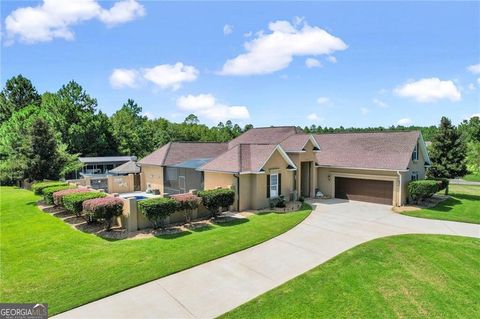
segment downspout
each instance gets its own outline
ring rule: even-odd
[[[397,174],[399,177],[399,200],[398,198],[397,206],[401,206],[402,204],[402,187],[403,189],[402,180],[402,175],[399,170],[398,172],[397,170]]]
[[[240,205],[239,207],[240,203],[240,175],[238,174],[234,174],[234,176],[237,180],[237,210],[240,211]]]

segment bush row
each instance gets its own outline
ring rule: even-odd
[[[66,186],[67,184],[66,182],[56,181],[48,181],[44,182],[37,182],[33,183],[31,187],[33,192],[37,195],[41,195],[44,193],[42,192],[44,188],[56,186]]]
[[[74,188],[72,187],[74,186],[62,185],[58,186],[57,184],[57,186],[53,186],[47,187],[42,188],[41,194],[43,194],[43,197],[46,204],[54,204],[53,194],[56,192],[66,190]]]
[[[102,198],[108,196],[104,193],[98,192],[82,192],[80,193],[75,193],[67,195],[63,197],[63,206],[68,212],[76,214],[78,216],[80,216],[83,210],[83,202],[90,199],[98,198]]]
[[[80,193],[89,192],[89,189],[87,188],[71,188],[69,189],[68,189],[57,191],[53,193],[53,203],[56,205],[63,205],[63,197],[67,196],[68,195],[76,193]]]
[[[106,229],[110,230],[112,225],[113,217],[117,217],[123,214],[123,200],[117,197],[105,197],[103,198],[98,198],[86,200],[82,203],[83,211],[89,220],[102,220],[106,225]]]
[[[166,218],[177,211],[181,211],[184,215],[187,223],[191,222],[193,209],[197,209],[201,202],[212,213],[212,217],[216,217],[220,209],[226,209],[234,203],[235,193],[233,190],[227,189],[217,189],[213,190],[202,191],[198,193],[199,196],[191,194],[184,194],[174,195],[170,198],[155,198],[143,200],[138,203],[140,212],[143,213],[146,218],[151,221],[155,228],[160,227],[164,227]]]

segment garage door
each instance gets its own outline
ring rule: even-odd
[[[372,180],[366,179],[347,178],[341,177],[335,177],[335,197],[337,198],[369,202],[392,205],[393,201],[393,181]]]

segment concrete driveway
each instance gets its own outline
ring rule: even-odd
[[[88,304],[56,316],[57,318],[212,318],[220,315],[313,268],[346,250],[364,242],[380,237],[410,233],[423,233],[457,235],[480,237],[480,225],[423,219],[400,215],[391,211],[389,206],[333,199],[314,203],[314,211],[301,224],[289,231],[260,245],[145,284]]]

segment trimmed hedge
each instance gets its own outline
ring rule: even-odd
[[[84,213],[85,213],[89,220],[103,220],[106,225],[106,230],[110,230],[112,225],[112,221],[113,217],[117,217],[123,214],[123,205],[124,203],[122,199],[117,197],[106,197],[104,198],[97,198],[84,201],[82,205]]]
[[[54,193],[53,194],[53,203],[56,205],[63,205],[63,197],[70,194],[78,193],[89,192],[90,190],[86,188],[71,188],[69,189],[61,190]]]
[[[449,185],[449,179],[445,178],[436,178],[432,180],[434,180],[438,182],[440,182],[438,191],[445,190],[445,195],[448,195]]]
[[[47,181],[45,182],[37,182],[33,183],[31,187],[33,192],[37,195],[41,195],[43,194],[42,192],[44,188],[56,186],[66,186],[67,184],[66,182],[56,181]]]
[[[408,185],[408,191],[410,196],[414,202],[428,198],[432,197],[439,189],[441,182],[433,180],[417,180],[415,181],[411,181]]]
[[[224,208],[228,209],[229,206],[233,205],[235,197],[235,192],[230,189],[219,188],[221,189],[215,189],[211,190],[201,191],[197,194],[202,198],[203,205],[211,212],[213,217],[216,217],[217,213],[218,213],[220,208]]]
[[[44,199],[45,203],[50,204],[54,204],[53,195],[56,192],[74,188],[72,187],[74,186],[62,185],[64,186],[59,185],[61,186],[54,186],[46,187],[42,188],[42,192]]]
[[[178,208],[178,204],[177,201],[171,198],[152,198],[144,200],[138,202],[138,206],[143,215],[153,224],[154,228],[163,227],[165,226],[165,219],[172,214],[175,213]]]
[[[63,205],[68,212],[74,213],[78,216],[80,216],[82,212],[83,208],[83,202],[90,199],[98,198],[102,198],[108,196],[104,193],[98,192],[85,192],[81,193],[75,193],[67,195],[63,197]]]
[[[193,210],[197,209],[201,203],[201,198],[193,194],[189,193],[184,193],[186,194],[181,194],[173,195],[170,197],[177,201],[177,209],[183,212],[186,222],[191,223]]]

